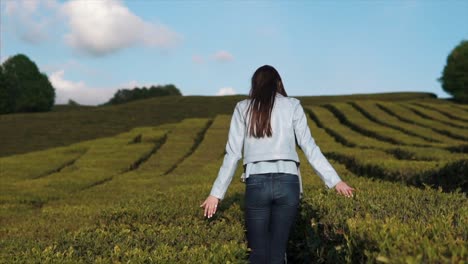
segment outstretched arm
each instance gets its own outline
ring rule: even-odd
[[[335,170],[323,154],[312,136],[309,128],[304,110],[300,102],[298,102],[295,108],[293,121],[295,134],[300,147],[305,154],[308,161],[312,166],[317,175],[321,178],[328,188],[335,188],[337,192],[348,197],[352,197],[354,188],[349,186],[340,178]]]
[[[230,126],[226,148],[226,153],[224,157],[223,163],[218,173],[218,175],[213,185],[209,197],[199,206],[204,208],[204,216],[212,217],[213,214],[216,213],[218,203],[224,198],[227,189],[231,182],[239,160],[242,156],[242,152],[244,136],[244,119],[239,108],[239,103],[237,103],[232,116]]]

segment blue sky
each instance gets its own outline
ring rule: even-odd
[[[117,89],[173,83],[186,95],[249,94],[251,74],[264,63],[274,66],[281,75],[289,96],[316,95],[329,95],[402,91],[415,91],[432,92],[443,98],[450,97],[442,89],[437,79],[441,73],[449,53],[462,39],[468,39],[468,1],[238,1],[209,1],[89,0],[67,1],[45,0],[1,0],[0,61],[18,53],[25,53],[48,75],[57,92],[56,103],[66,103],[70,98],[80,103],[93,105],[107,101]]]

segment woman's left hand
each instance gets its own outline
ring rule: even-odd
[[[343,195],[347,197],[353,197],[353,195],[352,191],[356,190],[355,189],[347,185],[344,181],[339,181],[335,186],[335,188],[338,193]]]

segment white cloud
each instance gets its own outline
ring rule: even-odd
[[[139,17],[132,13],[121,1],[113,0],[87,1],[72,0],[63,5],[61,11],[67,18],[70,29],[70,31],[65,37],[66,42],[77,50],[90,55],[97,56],[105,55],[116,51],[125,48],[142,43],[147,46],[168,49],[175,47],[184,38],[166,26],[159,23],[151,23],[144,21]]]
[[[49,37],[48,33],[55,22],[57,18],[55,14],[59,3],[55,0],[16,0],[14,1],[6,1],[4,7],[4,13],[6,17],[6,24],[8,24],[9,29],[21,39],[27,43],[36,44],[43,41]]]
[[[107,68],[92,68],[87,65],[82,63],[75,59],[69,59],[63,62],[51,63],[41,65],[40,69],[43,69],[45,72],[50,73],[56,72],[62,70],[75,73],[88,78],[98,78],[104,80],[112,81],[113,76],[111,71]]]
[[[129,81],[127,84],[126,82],[126,86],[125,84],[126,88],[130,88],[139,87],[139,85],[140,85],[138,81],[134,80]]]
[[[232,61],[234,58],[232,54],[226,51],[222,50],[217,52],[216,52],[213,56],[215,60],[224,62],[227,61]]]
[[[61,3],[56,0],[13,0],[2,2],[2,15],[6,16],[6,23],[10,31],[24,41],[32,44],[36,44],[48,39],[51,34],[55,33],[60,25],[65,24],[69,26],[68,31],[64,37],[66,43],[80,52],[94,56],[102,56],[131,46],[140,45],[159,48],[163,51],[167,51],[176,46],[183,40],[183,36],[161,23],[151,23],[143,20],[128,9],[121,0],[73,0]]]
[[[0,64],[3,64],[6,60],[7,58],[8,60],[8,57],[4,57],[0,55]]]
[[[152,85],[157,86],[161,84],[150,83],[141,83],[135,80],[123,83],[115,87],[91,87],[82,81],[75,82],[65,79],[65,70],[61,69],[53,72],[50,74],[49,79],[56,92],[56,97],[55,104],[67,104],[69,99],[71,99],[83,105],[97,105],[109,101],[119,89],[132,89],[136,87],[151,87]]]
[[[122,87],[122,89],[132,89],[136,87],[143,88],[143,87],[150,88],[152,86],[156,86],[161,85],[163,84],[153,83],[142,83],[138,81],[134,80],[132,80],[128,82],[123,84]]]
[[[106,102],[110,99],[119,88],[104,88],[90,87],[86,85],[83,81],[75,82],[65,79],[64,76],[65,70],[59,70],[54,72],[50,75],[49,79],[56,91],[56,97],[55,104],[66,104],[70,98],[80,104],[89,105],[95,105]]]
[[[219,96],[228,95],[232,95],[237,94],[235,90],[233,88],[229,87],[225,87],[220,89],[219,90],[216,95]]]

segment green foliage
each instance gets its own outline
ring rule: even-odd
[[[71,99],[69,99],[67,104],[71,106],[79,106],[80,104],[75,101]]]
[[[467,155],[463,153],[450,153],[450,149],[466,142],[462,140],[450,138],[443,134],[435,133],[430,129],[403,122],[377,107],[376,102],[368,101],[355,101],[348,104],[342,103],[327,104],[323,106],[305,107],[311,117],[320,127],[326,131],[328,137],[339,142],[345,146],[336,144],[325,148],[326,155],[346,165],[349,170],[358,175],[385,180],[402,182],[416,186],[422,186],[429,183],[435,187],[441,187],[446,191],[460,188],[464,192],[468,192],[468,183],[463,173],[467,168]]]
[[[65,195],[101,184],[112,179],[116,175],[135,169],[141,162],[154,148],[158,147],[158,141],[162,139],[165,131],[146,131],[144,140],[137,144],[131,144],[138,135],[135,130],[115,137],[96,140],[92,142],[82,142],[66,149],[68,155],[56,157],[56,153],[50,151],[45,155],[41,152],[31,163],[31,167],[27,166],[23,169],[17,169],[27,157],[10,157],[0,160],[2,171],[0,179],[7,183],[0,187],[1,192],[0,203],[9,203],[6,211],[12,211],[29,206],[33,208],[41,207],[50,201],[58,199]],[[154,138],[148,141],[147,137]]]
[[[442,75],[438,80],[442,83],[443,90],[452,95],[454,99],[461,102],[468,103],[468,40],[462,40],[450,53],[446,60],[446,64],[443,70]]]
[[[467,121],[462,119],[463,117],[456,119],[443,114],[442,112],[423,106],[416,104],[409,104],[401,103],[402,106],[408,109],[418,115],[426,119],[428,119],[434,122],[440,123],[445,125],[449,129],[460,129],[459,137],[465,140],[468,139],[468,137],[462,132],[464,129],[468,129]]]
[[[223,160],[231,115],[217,115],[213,118],[187,118],[180,122],[167,123],[159,126],[142,126],[111,137],[85,141],[65,147],[1,158],[0,163],[6,173],[0,174],[2,182],[8,181],[12,184],[0,186],[0,234],[0,263],[247,263],[249,249],[246,242],[244,219],[244,184],[238,179],[243,168],[239,163],[230,187],[217,212],[211,219],[204,218],[200,205],[207,196]],[[298,148],[304,190],[297,221],[288,245],[288,257],[291,263],[461,263],[468,258],[468,229],[468,201],[464,192],[445,192],[440,188],[424,184],[418,188],[407,184],[427,172],[436,172],[438,179],[457,185],[461,184],[453,175],[460,175],[461,180],[467,170],[466,156],[448,152],[444,146],[455,146],[458,142],[441,142],[427,148],[387,143],[375,138],[365,141],[366,136],[346,126],[326,108],[319,106],[306,106],[315,116],[307,120],[315,140],[341,177],[356,190],[354,198],[346,198],[327,188],[307,163],[304,155]],[[399,124],[370,105],[357,102],[369,114],[380,120],[382,126],[386,123],[410,129],[403,121]],[[415,137],[423,140],[435,131],[419,130],[413,135],[405,134],[405,138]],[[41,199],[36,206],[20,206],[28,201],[32,193]],[[333,158],[333,154],[339,154],[350,159],[354,158],[355,164]],[[355,168],[367,166],[370,170],[359,172]],[[391,152],[398,148],[401,160]],[[344,146],[342,142],[353,142],[353,147]],[[357,120],[343,112],[350,122]],[[373,131],[385,133],[383,127]],[[450,165],[441,168],[436,163]],[[404,181],[395,182],[397,176]],[[338,134],[342,141],[335,140]]]
[[[435,115],[438,115],[429,109],[424,109],[412,107],[407,104],[391,103],[383,102],[379,102],[378,105],[388,113],[396,117],[401,121],[405,123],[412,124],[432,130],[432,133],[436,133],[441,134],[447,137],[463,142],[466,137],[466,132],[463,126],[459,126],[452,122],[446,122],[442,120],[437,120]],[[450,107],[455,107],[454,104],[449,104]],[[453,121],[457,120],[450,120]]]
[[[395,183],[368,180],[356,177],[345,170],[340,165],[333,163],[339,173],[345,177],[357,191],[352,199],[346,199],[338,196],[333,192],[308,184],[305,190],[307,195],[301,205],[299,219],[292,240],[298,244],[292,243],[290,247],[290,253],[298,258],[298,263],[307,258],[307,263],[380,263],[383,259],[390,263],[461,263],[468,255],[465,249],[467,232],[464,228],[467,223],[467,201],[465,196],[458,193],[448,194],[428,188],[424,189],[414,189]],[[417,261],[418,257],[424,261]]]
[[[456,107],[452,107],[449,105],[440,105],[434,106],[425,102],[414,102],[414,104],[437,112],[446,118],[447,118],[451,121],[461,121],[468,122],[467,112],[462,110],[462,109]]]
[[[247,98],[243,95],[228,96],[165,96],[135,101],[124,104],[103,106],[104,107],[83,106],[54,105],[52,112],[44,113],[37,113],[33,115],[20,114],[4,116],[0,119],[0,156],[4,156],[66,145],[86,140],[109,136],[124,132],[136,127],[145,126],[158,126],[162,124],[179,122],[186,118],[213,118],[217,115],[222,114],[230,115],[237,101]],[[354,100],[373,100],[397,102],[404,100],[415,99],[419,101],[441,102],[432,98],[431,94],[402,92],[398,93],[364,94],[335,96],[296,96],[306,105],[316,105],[326,103]]]
[[[55,91],[45,74],[40,72],[36,64],[23,54],[18,54],[7,59],[2,66],[2,74],[0,74],[0,94],[4,96],[0,96],[0,114],[18,112],[38,112],[49,111],[53,106],[55,99]]]
[[[55,113],[84,123],[80,125],[109,123],[104,128],[127,122],[129,127],[145,124],[110,137],[84,141],[65,147],[0,158],[0,179],[6,183],[0,186],[0,262],[73,263],[182,263],[189,259],[191,263],[247,263],[248,251],[244,223],[243,185],[238,179],[243,167],[239,164],[228,192],[214,217],[210,219],[203,218],[200,205],[207,195],[222,162],[227,137],[234,99],[218,98],[207,105],[208,99],[200,97],[180,98],[180,104],[175,106],[173,100],[168,97],[129,103],[118,106]],[[328,102],[329,106],[305,105],[312,134],[341,177],[357,191],[351,200],[325,188],[310,166],[301,166],[305,196],[301,203],[298,220],[288,245],[288,257],[292,263],[462,263],[467,257],[467,224],[466,173],[468,165],[465,152],[459,146],[466,143],[462,134],[467,123],[462,114],[468,110],[460,106],[452,113],[455,104],[419,99],[412,103],[401,103],[367,100],[348,103],[342,98],[341,102]],[[160,120],[144,123],[145,118],[154,119],[154,115],[141,115],[144,110],[156,107],[174,115]],[[192,115],[192,108],[211,118],[183,118],[182,114]],[[19,120],[6,115],[2,122]],[[304,155],[298,150],[302,164],[307,164]],[[128,119],[113,119],[114,115],[120,118],[128,114]],[[77,133],[85,133],[87,129],[76,129]],[[228,114],[219,114],[223,108]]]
[[[3,113],[8,113],[13,112],[14,106],[13,94],[14,90],[12,85],[9,85],[8,81],[4,73],[3,68],[4,67],[0,67],[0,114]]]
[[[167,84],[169,85],[165,85],[151,86],[150,88],[142,87],[143,88],[136,87],[132,89],[119,89],[114,95],[108,102],[102,105],[113,105],[125,103],[132,101],[150,98],[154,97],[167,96],[182,96],[181,91],[172,84]]]
[[[294,257],[293,262],[304,263],[462,263],[467,257],[467,234],[466,230],[468,209],[466,194],[458,191],[451,193],[443,193],[442,188],[432,189],[427,185],[419,189],[405,186],[405,181],[398,183],[387,182],[378,178],[378,173],[368,174],[352,173],[354,167],[349,164],[336,162],[332,157],[332,153],[345,152],[353,150],[342,145],[326,130],[317,126],[317,122],[309,122],[312,134],[341,177],[356,190],[354,199],[347,199],[337,196],[333,190],[323,190],[323,182],[317,181],[316,176],[312,179],[306,175],[312,174],[310,166],[301,166],[304,182],[305,198],[301,204],[300,217],[289,245],[289,253]],[[382,167],[384,173],[388,170],[401,173],[405,177],[408,172],[417,172],[417,161],[413,161],[413,168],[410,162],[407,168],[398,169],[397,162],[393,157],[377,152],[357,147],[353,153],[349,153],[350,158],[360,159],[362,164],[366,162]],[[466,178],[466,164],[454,164],[460,171],[447,167],[433,176],[441,180],[455,184],[463,184],[457,177]],[[453,154],[447,153],[445,160],[452,160]],[[321,125],[327,124],[330,119],[322,119]],[[342,134],[342,138],[347,138],[348,134]],[[367,216],[367,222],[361,221]],[[313,110],[319,107],[308,107]],[[466,158],[459,162],[466,162]],[[384,165],[389,162],[394,164]]]

